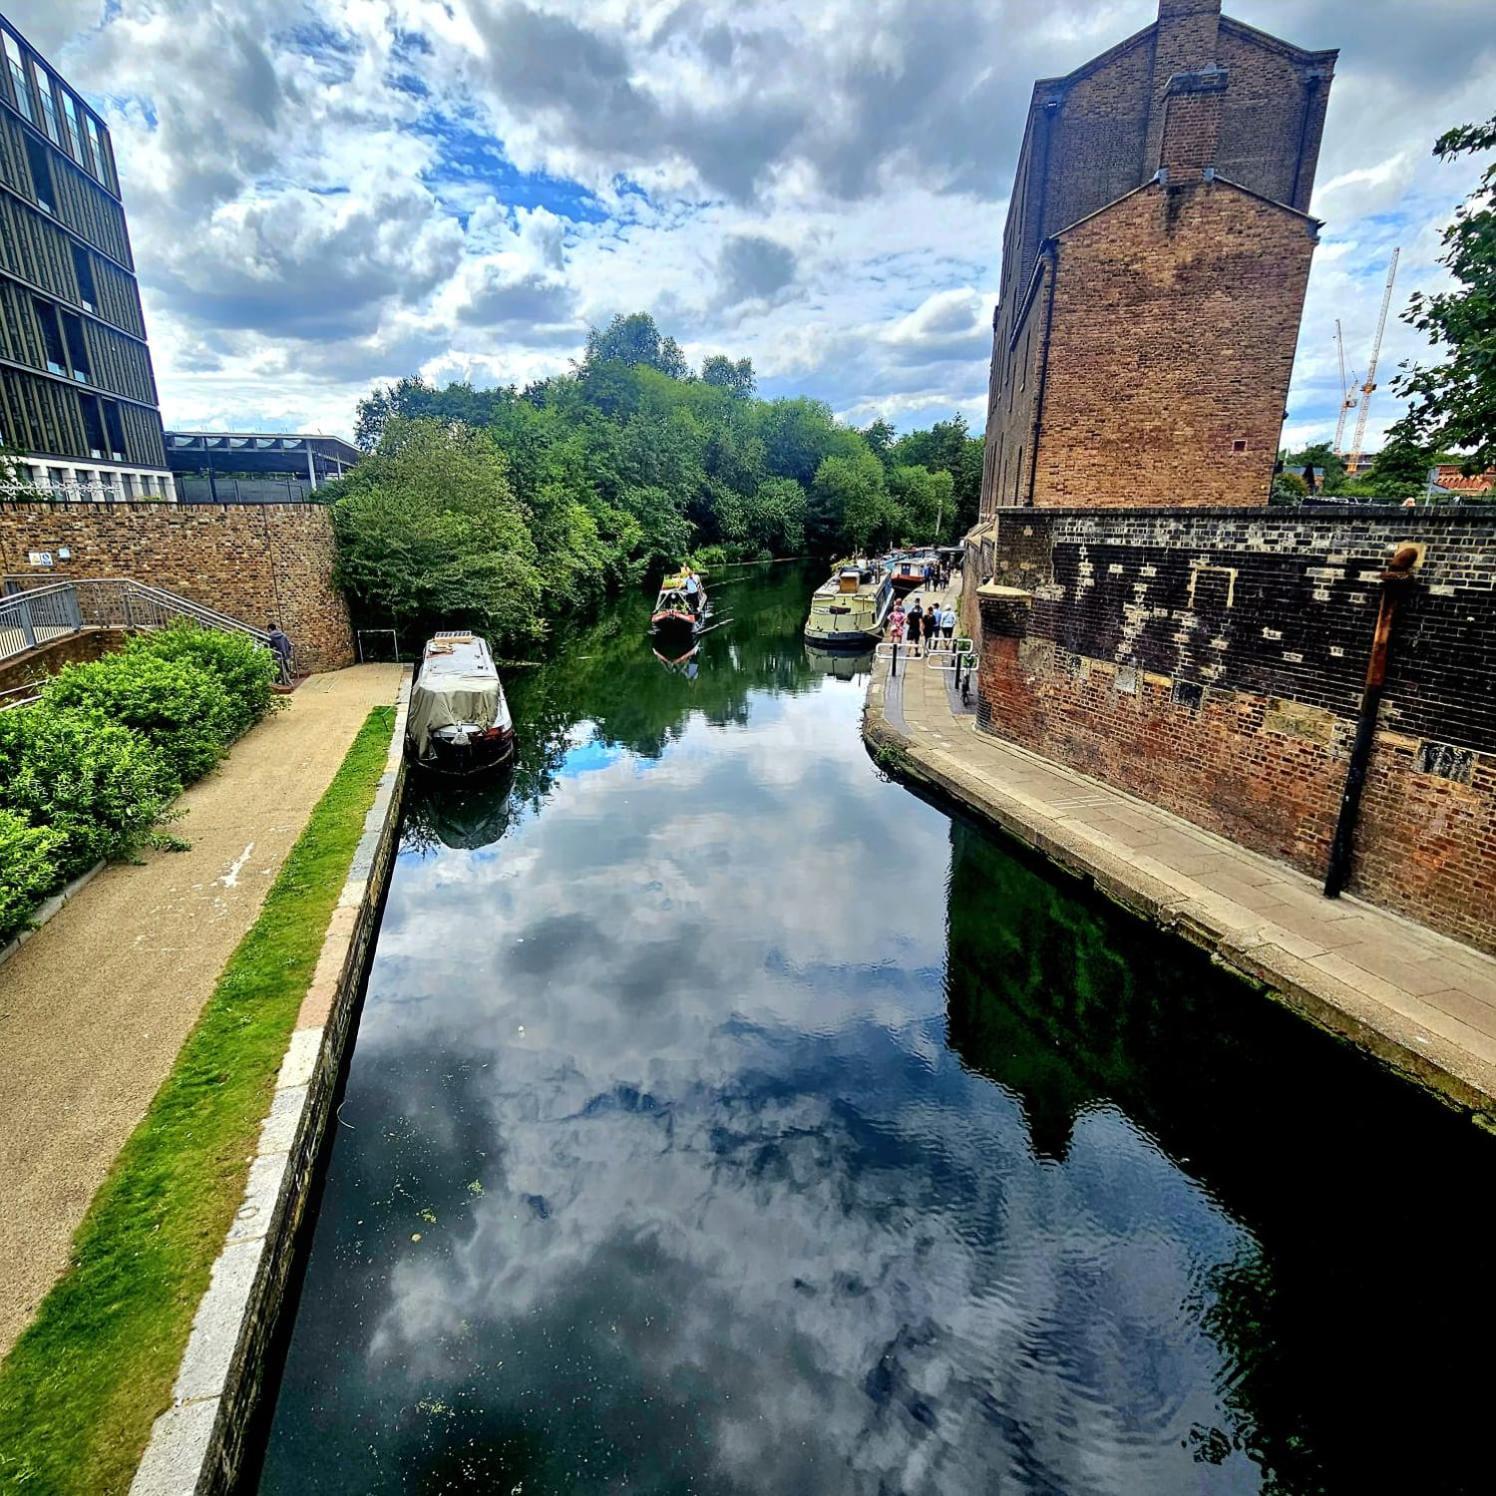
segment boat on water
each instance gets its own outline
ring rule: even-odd
[[[710,605],[706,589],[700,575],[689,566],[683,566],[679,571],[663,579],[651,617],[651,632],[658,635],[693,635],[701,632],[710,613]]]
[[[470,631],[449,631],[436,633],[425,645],[419,672],[412,688],[407,718],[406,749],[415,764],[443,773],[463,775],[497,767],[511,760],[515,751],[515,734],[507,702],[486,641]]]
[[[891,577],[894,594],[901,597],[927,584],[927,572],[932,576],[937,565],[937,556],[933,550],[920,550],[898,554],[894,559],[891,571]]]
[[[807,643],[824,648],[866,649],[878,642],[894,596],[891,577],[879,559],[864,558],[849,560],[838,565],[830,578],[814,591],[804,633]]]

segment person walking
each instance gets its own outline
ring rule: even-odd
[[[933,601],[925,613],[923,629],[926,654],[933,653],[937,647],[940,625],[940,608],[938,603]]]
[[[268,644],[276,661],[278,682],[283,685],[290,685],[292,681],[292,665],[293,647],[289,636],[273,621],[268,624]]]
[[[908,640],[913,654],[918,658],[923,618],[923,610],[917,595],[906,612],[906,621],[908,633]]]
[[[947,601],[941,611],[940,619],[942,636],[947,650],[953,650],[953,641],[957,618],[955,609],[951,602]]]
[[[902,601],[896,601],[889,619],[889,639],[895,646],[903,642],[906,629],[906,616],[903,608]]]

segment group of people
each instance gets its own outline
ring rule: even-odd
[[[919,656],[922,642],[926,651],[933,651],[942,639],[951,648],[957,620],[955,609],[951,603],[932,602],[928,608],[923,608],[917,596],[911,599],[910,606],[906,609],[902,600],[896,601],[889,618],[889,638],[895,644],[906,642],[914,655]]]

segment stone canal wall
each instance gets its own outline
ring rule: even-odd
[[[173,1390],[173,1405],[159,1417],[131,1488],[132,1496],[216,1496],[234,1490],[264,1387],[271,1346],[303,1230],[311,1226],[306,1214],[353,1030],[361,990],[398,841],[405,777],[404,739],[411,681],[408,669],[400,689],[389,755],[282,1064],[239,1208],[198,1310]]]
[[[1026,511],[1000,516],[968,544],[966,624],[983,638],[978,717],[983,730],[1043,753],[1315,876],[1323,874],[1337,815],[1378,606],[1381,572],[1399,544],[1417,544],[1421,559],[1394,633],[1386,692],[1358,825],[1351,891],[1489,951],[1496,948],[1496,515],[1477,510],[1377,509],[1338,511]]]
[[[123,577],[169,590],[260,628],[271,620],[279,622],[296,644],[296,668],[303,673],[341,668],[353,662],[354,654],[348,610],[333,582],[334,542],[330,511],[322,504],[181,505],[145,502],[112,503],[0,502],[0,575],[24,580]],[[53,563],[43,571],[29,563],[32,552],[49,552]]]

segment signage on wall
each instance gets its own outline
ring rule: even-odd
[[[51,568],[54,563],[53,553],[49,551],[41,551],[33,550],[28,553],[29,564],[34,567]]]

